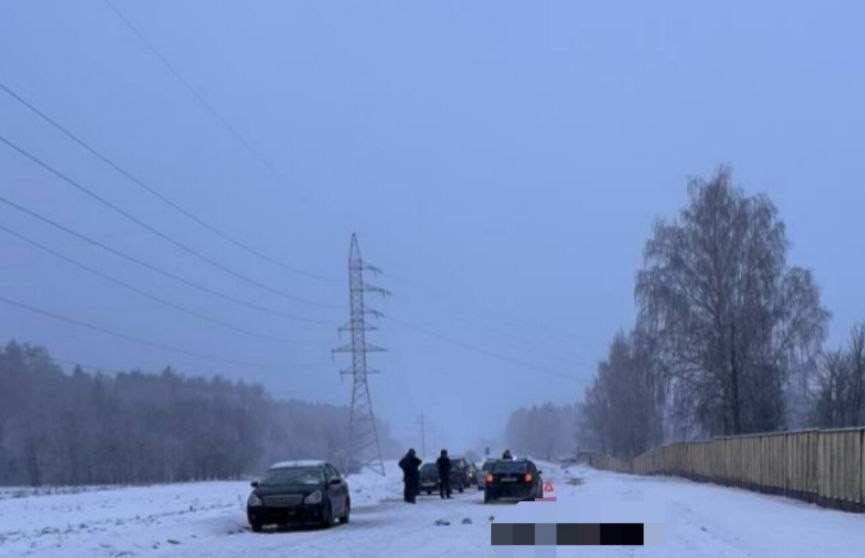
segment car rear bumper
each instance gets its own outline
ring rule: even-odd
[[[535,496],[535,490],[533,485],[499,485],[493,486],[487,485],[483,488],[488,499],[500,500],[507,499],[520,500],[533,499]]]
[[[247,508],[247,516],[250,524],[258,524],[262,525],[277,524],[302,523],[318,523],[322,521],[324,508],[321,504],[305,504],[294,507],[275,507],[259,506]]]

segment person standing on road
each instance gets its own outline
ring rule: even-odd
[[[502,459],[503,460],[513,460],[513,457],[509,449],[506,449],[503,454]]]
[[[436,463],[439,479],[440,495],[442,499],[446,498],[451,499],[450,475],[452,466],[446,449],[442,449],[440,456],[437,460]]]
[[[399,462],[399,467],[403,470],[404,492],[404,501],[408,503],[416,503],[416,499],[419,489],[419,467],[422,462],[417,456],[414,449],[410,448],[405,456]]]

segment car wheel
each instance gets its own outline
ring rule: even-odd
[[[347,497],[345,504],[344,514],[339,518],[340,524],[345,524],[349,523],[350,517],[350,501]]]
[[[322,522],[321,520],[322,527],[326,528],[330,527],[333,523],[333,518],[332,507],[330,501],[325,501],[322,513]]]
[[[263,524],[256,522],[250,524],[252,532],[258,533],[262,532],[263,528]]]

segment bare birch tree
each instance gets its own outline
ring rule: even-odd
[[[764,196],[748,196],[732,186],[730,172],[722,167],[709,181],[694,178],[689,185],[689,202],[676,219],[657,223],[644,251],[645,267],[637,274],[636,296],[639,307],[639,322],[658,342],[658,355],[666,372],[665,380],[676,407],[676,418],[684,424],[698,426],[703,435],[738,434],[782,428],[786,422],[786,395],[792,370],[815,356],[824,338],[829,314],[822,306],[809,270],[788,267],[786,257],[788,245],[783,224],[770,200]]]
[[[859,324],[852,329],[848,346],[822,355],[818,374],[815,382],[811,416],[814,425],[825,428],[859,426],[865,425],[865,324]]]

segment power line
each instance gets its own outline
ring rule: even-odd
[[[167,300],[107,274],[63,254],[5,226],[0,225],[1,230],[55,257],[119,286],[136,293],[148,299],[178,311],[241,333],[253,337],[272,341],[292,343],[299,343],[297,341],[251,331],[227,322],[206,315]]]
[[[9,305],[62,322],[74,325],[131,342],[201,359],[235,365],[250,366],[260,368],[276,368],[278,367],[260,363],[238,360],[196,352],[147,340],[71,318],[0,296],[0,301]]]
[[[281,180],[286,180],[272,162],[257,149],[218,111],[192,85],[168,59],[155,46],[136,25],[119,10],[110,0],[105,0],[108,7],[144,46],[192,96],[206,112],[256,160],[263,165],[275,176]]]
[[[199,217],[170,199],[116,163],[73,132],[42,111],[7,85],[0,81],[0,89],[59,131],[114,170],[159,200],[198,225],[239,248],[263,260],[280,267],[290,272],[310,278],[327,281],[335,281],[338,279],[321,275],[297,268],[270,256],[243,242]]]
[[[494,358],[524,368],[536,371],[543,374],[573,381],[578,381],[575,376],[561,372],[542,366],[537,365],[488,350],[478,346],[445,336],[403,320],[390,317],[389,320],[409,329],[437,339],[489,357]]]
[[[26,158],[100,203],[146,230],[189,254],[234,277],[275,295],[300,303],[323,308],[339,308],[340,306],[321,303],[293,295],[265,284],[238,272],[226,266],[177,240],[155,227],[148,224],[117,205],[111,202],[37,157],[18,145],[1,135],[0,142],[2,142]]]
[[[479,303],[477,300],[473,300],[479,312],[474,313],[475,320],[470,319],[464,315],[451,317],[468,325],[479,325],[489,332],[496,333],[504,338],[509,338],[513,341],[524,342],[528,340],[501,328],[496,327],[484,322],[480,312],[485,312],[494,318],[495,324],[507,320],[513,325],[526,330],[533,330],[544,329],[546,337],[557,337],[561,343],[569,344],[573,342],[573,337],[561,334],[557,331],[536,323],[519,319],[513,316],[509,316],[499,310],[493,311]],[[452,292],[439,290],[402,275],[388,272],[389,277],[394,277],[398,280],[419,289],[427,291],[431,295],[441,298],[448,298]],[[563,354],[561,358],[569,360],[582,360],[586,358],[576,353]],[[459,306],[464,313],[468,310],[464,305]],[[557,345],[555,351],[561,354],[561,348]],[[538,345],[529,341],[528,345]]]
[[[237,240],[199,218],[191,212],[176,204],[97,151],[73,133],[37,109],[1,83],[0,87],[36,114],[118,172],[163,202],[193,221],[227,241],[256,256],[295,273],[318,279],[331,279],[300,270],[272,258]],[[272,164],[257,151],[230,122],[215,109],[147,38],[110,0],[105,0],[110,9],[166,68],[221,125],[257,159],[264,164],[272,171],[276,172]],[[236,273],[218,263],[171,239],[130,215],[118,207],[88,191],[83,190],[99,201],[170,242],[224,271],[264,289],[289,298],[322,307],[330,308],[334,307],[290,295]],[[545,370],[561,377],[571,377],[560,373],[501,355],[400,321],[396,320],[408,328],[482,354],[541,371]],[[0,137],[6,143],[59,177],[70,182],[56,171]]]
[[[316,320],[287,313],[262,306],[221,292],[201,284],[189,280],[139,259],[73,230],[59,223],[22,206],[0,195],[0,202],[5,204],[29,216],[114,255],[192,288],[211,295],[260,312],[291,320],[315,324],[330,325],[329,321]]]
[[[102,161],[183,215],[227,241],[256,256],[293,272],[317,279],[331,279],[295,268],[273,258],[234,238],[199,218],[187,210],[173,202],[97,151],[73,133],[40,111],[0,82],[0,87],[44,120],[62,132]],[[213,106],[148,38],[144,33],[109,0],[105,2],[114,14],[142,44],[219,124],[256,159],[274,173],[279,174],[271,162],[265,157]],[[523,362],[480,348],[427,331],[415,327],[415,330],[484,354],[516,363]],[[324,307],[335,307],[309,301],[305,302]],[[259,287],[271,290],[268,286],[253,282]],[[522,363],[536,369],[534,365]],[[562,377],[567,376],[551,371]],[[283,297],[287,294],[279,292]]]

